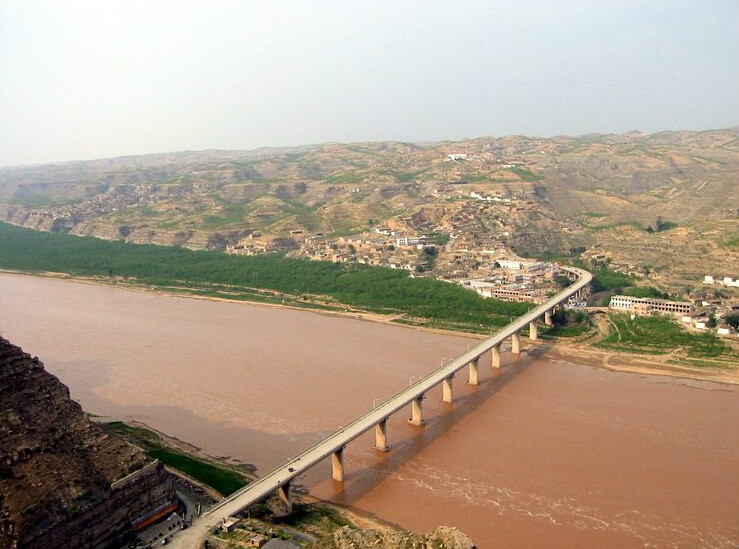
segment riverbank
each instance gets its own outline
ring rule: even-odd
[[[480,358],[480,386],[469,386],[463,374],[454,379],[454,404],[441,403],[441,390],[430,390],[424,402],[425,428],[409,425],[404,409],[388,419],[389,452],[377,453],[371,433],[346,447],[346,482],[332,481],[329,460],[320,463],[299,480],[314,496],[375,514],[416,532],[431,531],[440,524],[457,525],[484,547],[620,547],[636,549],[649,539],[654,545],[732,547],[722,540],[735,540],[737,457],[738,386],[610,371],[592,366],[596,361],[553,360],[548,352],[559,342],[542,339],[538,344],[525,340],[521,356],[512,356],[506,343],[501,369],[491,369],[489,352]],[[102,416],[133,418],[216,456],[230,456],[256,465],[262,473],[289,459],[439,365],[439,360],[462,354],[474,340],[415,329],[400,330],[389,324],[268,307],[238,307],[231,303],[167,297],[150,292],[122,292],[112,286],[4,274],[0,278],[0,331],[37,353],[85,409]],[[709,537],[718,543],[699,543]]]
[[[341,528],[350,528],[353,537],[364,536],[374,539],[373,531],[384,537],[409,535],[407,530],[382,518],[376,514],[314,497],[308,494],[308,489],[297,484],[294,488],[294,512],[287,516],[274,516],[267,510],[276,504],[269,498],[267,504],[254,507],[254,513],[258,518],[250,516],[240,527],[247,533],[230,535],[219,532],[217,539],[240,546],[238,539],[248,540],[255,533],[266,536],[293,540],[298,546],[315,547],[333,547],[334,533]],[[189,443],[163,433],[142,422],[126,418],[92,416],[93,420],[105,428],[146,451],[151,449],[153,440],[156,446],[170,455],[183,454],[186,462],[198,463],[210,470],[210,475],[192,475],[188,467],[179,468],[176,464],[164,462],[167,469],[204,493],[213,501],[219,501],[223,496],[220,492],[221,482],[209,482],[225,471],[240,475],[248,482],[254,479],[253,467],[227,456],[211,456]],[[206,501],[205,511],[210,506]]]
[[[573,343],[558,341],[545,351],[549,359],[567,362],[575,362],[616,372],[621,372],[645,375],[655,375],[676,378],[685,378],[697,380],[739,385],[739,370],[710,367],[700,368],[669,364],[670,357],[643,356],[627,353],[618,353],[600,350],[589,346],[585,348]]]
[[[716,367],[706,360],[704,366],[698,367],[674,363],[676,359],[668,355],[641,355],[634,353],[621,353],[597,348],[592,345],[592,334],[571,338],[566,337],[535,341],[526,341],[524,349],[545,348],[548,358],[568,362],[574,358],[584,364],[613,371],[641,374],[649,374],[734,384],[739,384],[739,368]],[[466,331],[446,329],[412,324],[405,315],[391,314],[384,315],[350,308],[344,305],[328,308],[324,305],[307,302],[298,305],[276,302],[254,301],[194,293],[196,288],[165,289],[138,283],[134,281],[103,277],[84,277],[52,272],[32,273],[0,269],[0,274],[58,279],[78,283],[111,287],[133,292],[258,307],[298,311],[308,311],[322,315],[390,325],[434,334],[460,336],[475,340],[482,340],[488,335]],[[277,297],[285,294],[264,291]]]

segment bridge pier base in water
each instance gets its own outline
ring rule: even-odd
[[[442,381],[442,402],[447,403],[452,403],[453,396],[452,393],[452,389],[453,375],[452,375]]]
[[[538,328],[537,324],[538,320],[537,318],[529,323],[529,336],[530,340],[537,340],[538,338]]]
[[[387,418],[375,425],[376,445],[376,449],[382,451],[388,451],[389,448],[387,442]]]
[[[422,406],[423,394],[415,399],[411,403],[412,415],[409,421],[412,425],[421,426],[425,424],[423,417]]]
[[[501,344],[499,343],[492,347],[491,352],[491,362],[492,368],[499,369],[501,366]]]
[[[521,342],[520,335],[520,331],[515,331],[511,337],[512,345],[511,354],[520,354]]]
[[[478,369],[479,357],[472,360],[469,364],[469,376],[468,383],[471,385],[479,385],[478,376]]]
[[[339,449],[335,451],[332,455],[332,478],[339,482],[344,482],[344,462],[343,457],[344,447],[340,447]]]
[[[291,495],[292,487],[292,483],[293,482],[289,481],[278,488],[277,492],[279,498],[286,513],[288,514],[292,513],[292,500]]]

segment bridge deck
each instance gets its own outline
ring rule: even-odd
[[[426,376],[327,437],[256,480],[217,504],[195,522],[191,528],[180,533],[173,541],[172,547],[196,547],[206,533],[224,519],[239,512],[253,503],[262,499],[366,432],[382,421],[424,394],[506,339],[566,300],[589,283],[593,277],[586,271],[568,266],[566,269],[580,278],[542,305],[533,309]]]

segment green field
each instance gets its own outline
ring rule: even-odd
[[[157,286],[186,287],[210,291],[227,289],[242,294],[242,299],[248,299],[248,288],[266,289],[303,297],[309,302],[313,300],[349,305],[367,311],[392,314],[405,313],[412,317],[466,327],[486,328],[504,325],[529,309],[529,305],[483,298],[456,285],[429,278],[410,278],[405,271],[351,264],[342,264],[285,258],[276,254],[253,256],[237,256],[215,251],[194,251],[177,247],[142,245],[55,233],[45,233],[0,222],[0,268],[30,272],[58,272],[72,275],[130,279],[138,283]]]
[[[163,440],[154,432],[144,428],[131,426],[121,422],[101,423],[102,427],[117,434],[132,443],[143,448],[150,457],[158,459],[170,468],[175,469],[212,488],[224,496],[229,495],[247,484],[246,479],[240,474],[232,470],[167,447]]]
[[[630,315],[611,313],[609,318],[613,326],[611,333],[604,339],[595,345],[611,350],[647,354],[660,355],[678,352],[692,358],[709,358],[728,357],[736,354],[712,333],[701,333],[697,334],[688,332],[671,319],[661,316],[637,317],[631,320]]]

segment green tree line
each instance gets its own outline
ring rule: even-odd
[[[174,282],[185,282],[191,284],[221,284],[274,290],[296,295],[307,294],[328,296],[342,303],[372,311],[388,313],[397,312],[434,320],[488,326],[503,325],[528,310],[529,305],[483,298],[454,284],[428,278],[411,278],[403,271],[353,264],[344,264],[286,258],[275,254],[252,256],[229,255],[215,251],[197,251],[176,247],[134,244],[61,234],[41,232],[0,222],[0,268],[30,272],[49,271],[81,276],[112,276],[131,277],[142,283],[164,285]]]

